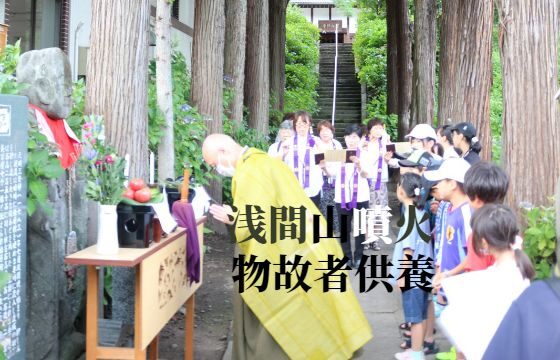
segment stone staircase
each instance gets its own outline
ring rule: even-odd
[[[361,87],[356,77],[355,70],[354,56],[352,50],[352,44],[338,44],[338,71],[336,104],[335,115],[335,135],[337,139],[342,140],[345,127],[349,124],[361,123]],[[334,70],[335,44],[325,43],[320,45],[319,79],[318,98],[319,113],[314,118],[317,120],[330,120],[332,115],[333,92]]]

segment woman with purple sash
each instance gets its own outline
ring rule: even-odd
[[[293,123],[295,134],[284,161],[294,172],[305,192],[317,207],[320,208],[321,189],[323,184],[322,171],[318,164],[315,164],[315,154],[317,154],[316,143],[318,139],[314,137],[310,131],[312,121],[310,115],[304,111],[298,111],[295,115],[295,119]]]
[[[372,176],[369,180],[370,192],[370,209],[383,209],[388,207],[388,193],[387,189],[388,173],[387,161],[385,158],[386,150],[386,146],[390,141],[389,137],[385,130],[383,122],[381,120],[374,118],[367,123],[367,134],[364,142],[363,147],[370,155],[373,160],[373,172]],[[377,234],[372,234],[368,233],[365,248],[377,251],[381,250]],[[375,224],[382,220],[380,215],[379,219],[374,219]]]
[[[335,186],[334,179],[328,176],[328,172],[325,168],[330,165],[325,164],[321,166],[323,170],[323,182],[320,207],[321,212],[328,222],[332,221],[334,233],[339,235],[340,231],[338,213],[334,201],[334,195],[335,197],[334,188]],[[330,122],[326,120],[322,120],[317,125],[317,130],[319,135],[319,139],[316,144],[317,150],[319,153],[323,153],[328,150],[341,150],[342,146],[340,142],[334,138],[334,128]],[[330,206],[333,210],[333,216],[332,220],[328,219],[327,214],[327,210]]]
[[[339,213],[340,223],[346,221],[347,227],[346,241],[341,241],[341,245],[345,255],[348,259],[348,266],[357,268],[363,255],[365,234],[360,234],[354,238],[352,222],[354,210],[367,209],[369,206],[370,195],[369,190],[368,178],[373,170],[371,166],[372,161],[367,151],[361,150],[359,146],[363,130],[360,125],[354,124],[346,126],[345,133],[345,142],[348,150],[356,151],[356,155],[349,158],[351,162],[338,164],[337,170],[331,175],[335,177],[335,195],[334,200]],[[351,242],[353,238],[354,242],[354,252],[352,252]],[[344,220],[342,216],[346,216],[346,220]]]

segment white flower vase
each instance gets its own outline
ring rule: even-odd
[[[98,216],[98,230],[96,250],[98,254],[107,255],[114,255],[118,253],[119,249],[118,237],[116,205],[99,205]]]

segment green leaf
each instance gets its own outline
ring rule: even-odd
[[[36,197],[39,202],[42,202],[46,200],[48,195],[48,189],[46,185],[42,182],[39,180],[34,180],[36,179],[29,181],[29,189],[32,194]]]
[[[541,231],[539,228],[533,227],[531,227],[527,229],[524,234],[525,234],[526,237],[534,236],[535,237],[540,237],[542,232]]]
[[[27,212],[28,216],[32,216],[36,210],[36,204],[35,200],[27,198]]]
[[[61,167],[60,162],[58,159],[51,159],[55,161],[50,161],[47,165],[43,167],[42,171],[44,176],[50,179],[58,178],[59,177],[64,173],[64,169]]]

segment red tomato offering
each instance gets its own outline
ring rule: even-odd
[[[135,191],[129,188],[126,188],[122,196],[130,199],[134,199],[134,197]]]
[[[142,189],[147,186],[146,185],[143,179],[139,178],[134,178],[129,181],[129,188],[135,191],[137,191]]]
[[[134,200],[138,202],[143,203],[149,202],[149,201],[151,198],[151,192],[150,188],[146,187],[144,187],[134,193]]]

